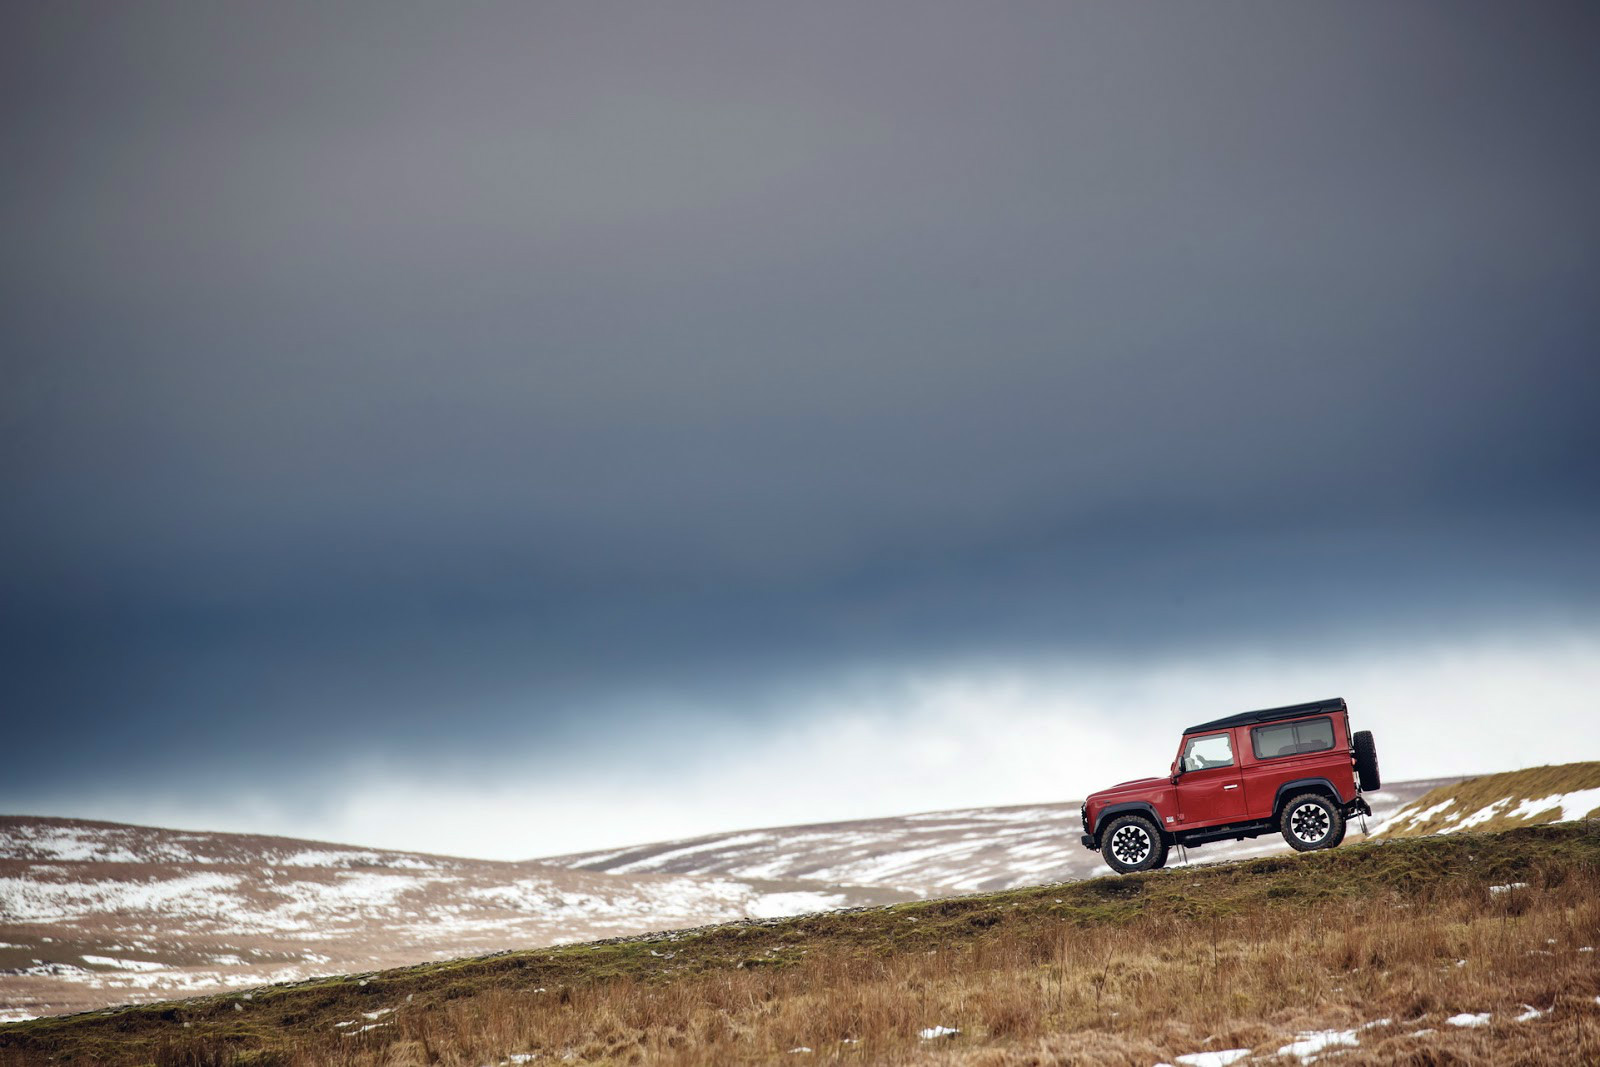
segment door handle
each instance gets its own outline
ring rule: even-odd
[[[1236,784],[1225,784],[1222,788],[1226,790],[1236,789],[1240,787]]]

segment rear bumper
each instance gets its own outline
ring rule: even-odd
[[[1347,817],[1354,814],[1369,816],[1373,813],[1364,797],[1357,795],[1354,799],[1344,804],[1344,813]]]

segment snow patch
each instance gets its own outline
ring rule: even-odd
[[[1542,814],[1552,809],[1560,808],[1556,821],[1570,821],[1580,819],[1600,808],[1600,788],[1595,788],[1522,801],[1519,807],[1507,813],[1513,817],[1527,818]]]
[[[749,906],[748,915],[757,918],[779,918],[834,909],[842,906],[846,898],[842,895],[811,891],[795,891],[763,894],[755,899]]]
[[[96,966],[112,967],[121,970],[146,972],[163,970],[167,969],[167,965],[159,962],[132,960],[127,960],[86,954],[81,957],[84,962]]]
[[[183,916],[199,916],[223,913],[231,909],[231,900],[221,893],[239,886],[240,876],[215,873],[199,873],[176,878],[149,882],[106,881],[96,882],[47,882],[15,877],[0,878],[0,909],[11,922],[51,924],[107,913],[141,911]]]
[[[1313,1062],[1320,1054],[1331,1048],[1358,1047],[1357,1030],[1340,1030],[1305,1031],[1297,1033],[1295,1041],[1279,1048],[1276,1054],[1282,1056],[1293,1056],[1305,1063]]]
[[[1186,1067],[1227,1067],[1250,1055],[1250,1049],[1231,1049],[1225,1050],[1200,1052],[1181,1055],[1175,1058],[1177,1063]]]

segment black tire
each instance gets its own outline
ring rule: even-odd
[[[1116,816],[1106,824],[1102,831],[1102,854],[1111,869],[1120,874],[1159,869],[1163,866],[1167,857],[1168,847],[1155,823],[1146,816],[1134,814]]]
[[[1292,797],[1285,805],[1280,816],[1280,829],[1286,842],[1298,852],[1334,848],[1344,838],[1345,820],[1339,805],[1321,793],[1303,793]]]
[[[1353,736],[1354,759],[1359,787],[1362,791],[1373,791],[1380,788],[1381,782],[1373,734],[1369,731],[1356,731]]]

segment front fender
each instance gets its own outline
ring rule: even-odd
[[[1090,829],[1090,833],[1084,836],[1083,841],[1086,847],[1098,850],[1100,829],[1111,819],[1119,815],[1135,812],[1147,815],[1155,825],[1163,837],[1171,841],[1171,835],[1166,829],[1162,818],[1155,806],[1147,801],[1128,801],[1108,805],[1100,811],[1095,820],[1095,825]]]

